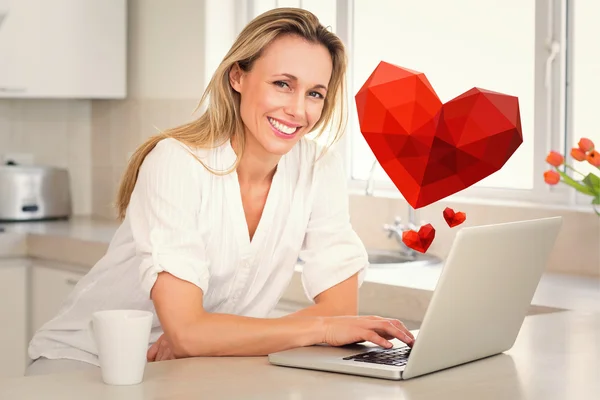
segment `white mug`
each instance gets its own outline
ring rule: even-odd
[[[142,382],[147,361],[146,357],[153,318],[153,314],[147,311],[135,310],[107,310],[93,313],[90,323],[90,329],[96,343],[103,382],[112,385],[134,385]]]

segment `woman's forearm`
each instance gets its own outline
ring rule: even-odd
[[[263,356],[274,352],[321,343],[324,333],[322,318],[316,317],[280,318],[255,318],[225,314],[205,313],[200,320],[190,326],[179,337],[175,338],[173,345],[177,357],[222,356]]]
[[[326,317],[358,315],[355,310],[347,306],[348,309],[341,309],[340,307],[336,307],[329,303],[323,302],[324,303],[315,304],[295,312],[288,314],[282,318],[301,317],[309,317],[313,316],[316,317],[321,316]]]

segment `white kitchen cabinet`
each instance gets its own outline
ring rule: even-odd
[[[127,33],[127,0],[0,0],[0,98],[58,98],[113,99],[126,97]]]
[[[23,375],[27,362],[27,291],[27,277],[28,259],[0,259],[0,379],[19,376]]]
[[[0,0],[0,97],[20,94],[25,92],[26,84],[26,76],[28,73],[26,66],[31,66],[32,62],[26,58],[33,56],[33,52],[28,52],[24,50],[27,48],[32,48],[32,44],[27,42],[34,37],[32,35],[23,35],[24,28],[18,21],[22,20],[26,17],[24,8],[16,6],[17,0]]]
[[[84,271],[78,271],[72,266],[37,260],[33,264],[31,270],[31,283],[30,292],[31,306],[30,329],[29,338],[44,324],[54,317],[55,317],[63,303],[74,288],[77,283],[84,275]]]

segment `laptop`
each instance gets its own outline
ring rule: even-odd
[[[432,373],[503,353],[513,346],[526,316],[562,224],[562,217],[540,219],[462,228],[457,233],[419,330],[412,331],[416,338],[412,349],[397,339],[391,340],[395,347],[386,349],[369,342],[338,347],[322,344],[283,351],[269,354],[268,359],[272,365],[316,370],[395,380],[405,380]]]

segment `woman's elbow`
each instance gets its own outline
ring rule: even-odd
[[[197,351],[195,344],[192,339],[192,335],[190,333],[188,329],[180,328],[175,330],[168,335],[168,340],[174,357],[178,359],[181,358],[187,358],[199,355]]]

